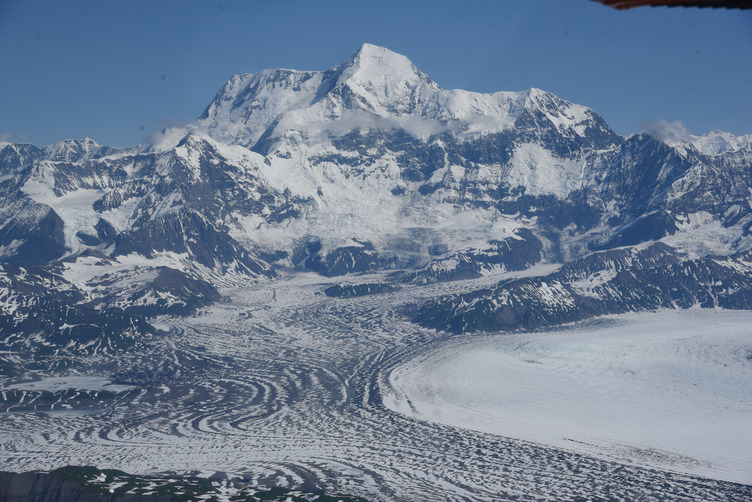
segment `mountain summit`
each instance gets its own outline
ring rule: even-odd
[[[529,129],[552,128],[565,135],[585,137],[587,131],[600,131],[609,144],[616,142],[616,136],[596,114],[587,108],[564,101],[552,94],[536,89],[519,92],[501,92],[486,94],[457,90],[444,90],[416,68],[409,59],[382,47],[365,43],[351,58],[336,67],[320,72],[304,72],[289,70],[267,70],[254,74],[237,75],[231,78],[200,117],[199,124],[218,140],[242,145],[255,150],[263,149],[270,139],[284,135],[289,131],[334,135],[357,128],[398,129],[421,139],[448,131],[465,136],[475,136],[508,130],[523,120]],[[297,141],[306,141],[303,134]]]
[[[338,98],[351,107],[358,108],[373,112],[381,116],[410,114],[415,113],[421,102],[441,89],[424,74],[419,71],[408,58],[382,47],[365,43],[351,58],[341,65],[325,72],[322,87],[319,91],[318,99],[331,99]]]
[[[270,135],[270,128],[295,127],[298,120],[323,126],[355,112],[365,112],[382,118],[416,113],[425,98],[440,91],[439,87],[417,69],[408,59],[385,48],[365,43],[353,56],[343,63],[326,71],[308,72],[289,70],[267,70],[254,74],[237,75],[231,78],[201,116],[200,123],[208,128],[215,137],[251,147],[265,132]]]
[[[440,90],[438,86],[432,82],[428,76],[420,72],[407,57],[396,53],[386,48],[366,43],[350,58],[342,64],[326,72],[327,76],[324,80],[334,82],[333,88],[338,85],[363,86],[369,94],[393,94],[401,88],[417,88],[423,86],[429,87],[434,91]]]

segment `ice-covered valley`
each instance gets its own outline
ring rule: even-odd
[[[389,377],[395,392],[384,400],[388,407],[416,418],[541,443],[621,461],[746,483],[752,483],[752,433],[749,426],[752,415],[752,313],[700,309],[611,316],[556,331],[501,335],[449,344],[398,367]]]

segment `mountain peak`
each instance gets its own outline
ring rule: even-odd
[[[45,147],[45,150],[50,160],[59,161],[74,161],[85,157],[89,155],[100,151],[104,147],[88,136],[82,139],[66,139]]]
[[[65,139],[57,142],[50,146],[50,148],[64,148],[74,146],[80,146],[86,148],[95,148],[101,146],[94,139],[89,136],[87,136],[81,139]]]
[[[397,53],[387,48],[368,43],[364,43],[350,59],[359,64],[371,64],[395,63],[398,65],[412,65],[409,59],[405,56]]]
[[[392,55],[400,57],[404,57],[392,51],[385,47],[365,42],[358,50],[355,55],[366,56],[366,57],[377,56],[381,56],[385,54]]]
[[[307,137],[314,137],[323,131],[341,131],[348,128],[369,127],[404,130],[417,137],[423,137],[450,128],[459,134],[476,135],[511,129],[522,113],[533,114],[528,120],[544,120],[544,127],[567,130],[582,137],[588,129],[602,129],[607,137],[615,134],[594,113],[585,107],[566,102],[547,92],[537,89],[520,92],[502,92],[487,94],[458,90],[444,90],[416,67],[407,57],[377,45],[365,43],[342,64],[324,71],[267,70],[233,77],[218,94],[200,118],[201,125],[214,139],[267,151],[272,138],[280,138],[295,130]],[[531,130],[538,130],[539,126],[531,123],[524,126]]]
[[[366,43],[344,63],[325,72],[315,100],[336,101],[349,110],[359,109],[382,116],[411,114],[415,112],[419,103],[423,98],[441,91],[441,88],[426,75],[418,70],[408,58],[383,47]]]
[[[432,82],[428,76],[418,70],[415,66],[407,57],[380,46],[364,43],[354,55],[336,69],[338,74],[337,83],[358,83],[369,90],[382,89],[388,86],[401,83],[413,89],[419,85],[428,85],[438,90],[438,86]]]

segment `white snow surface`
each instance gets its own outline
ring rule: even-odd
[[[561,100],[552,94],[535,88],[518,92],[499,92],[488,94],[457,90],[444,90],[416,68],[406,57],[379,46],[365,44],[351,58],[341,65],[325,71],[266,70],[253,74],[236,75],[230,79],[207,109],[197,125],[218,139],[248,146],[255,144],[271,128],[272,137],[285,135],[287,131],[300,130],[313,131],[335,135],[350,131],[354,127],[393,128],[402,129],[421,139],[435,133],[449,130],[463,136],[475,136],[509,129],[524,110],[544,108],[544,112],[557,128],[571,130],[583,136],[586,122],[592,118],[592,113],[588,108]],[[550,111],[550,103],[555,103],[560,111]]]
[[[96,235],[94,227],[100,216],[93,208],[93,203],[105,193],[103,190],[81,188],[58,197],[53,191],[54,181],[47,179],[36,179],[32,178],[20,189],[36,202],[49,206],[62,218],[65,224],[64,229],[65,242],[66,248],[74,252],[83,248],[76,234],[80,232],[92,235]]]
[[[695,310],[608,316],[604,322],[553,332],[501,335],[446,345],[395,369],[389,378],[393,390],[383,401],[390,409],[424,420],[551,445],[629,463],[634,463],[748,484],[752,482],[752,359],[752,312]]]
[[[752,151],[752,134],[737,136],[729,132],[718,130],[711,131],[704,135],[693,135],[679,122],[670,123],[662,119],[656,123],[648,133],[670,146],[683,150],[688,146],[693,148],[705,155],[714,156],[730,152],[737,152],[741,150]]]
[[[126,385],[114,384],[107,378],[103,377],[80,375],[75,375],[64,376],[46,377],[39,380],[13,383],[6,388],[11,389],[35,391],[46,391],[55,392],[70,389],[97,390],[106,390],[114,392],[118,392],[130,389],[134,387]]]
[[[509,163],[509,170],[506,180],[511,186],[524,186],[526,195],[554,195],[560,198],[564,198],[574,190],[583,188],[592,177],[590,170],[586,170],[586,164],[585,160],[567,158],[558,158],[539,144],[533,143],[527,143],[517,147],[512,158]]]
[[[736,136],[728,132],[718,130],[714,130],[702,136],[691,136],[690,143],[701,152],[707,155],[715,155],[742,150],[752,150],[752,134]]]

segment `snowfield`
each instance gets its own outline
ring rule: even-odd
[[[752,312],[691,310],[611,316],[563,330],[535,333],[502,335],[450,343],[396,368],[389,377],[394,391],[384,400],[386,407],[418,419],[545,444],[625,462],[750,484],[752,480],[752,327]]]

